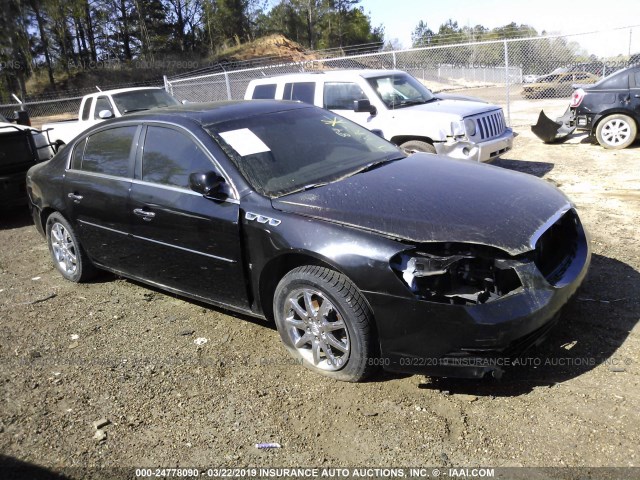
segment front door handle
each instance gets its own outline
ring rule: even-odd
[[[155,213],[139,208],[137,208],[133,210],[134,214],[143,218],[143,220],[147,221],[151,221],[155,217]]]
[[[69,193],[68,196],[68,198],[72,199],[75,204],[79,204],[80,202],[83,198],[83,196],[75,193]]]
[[[635,94],[634,97],[636,98],[640,98],[640,94]]]

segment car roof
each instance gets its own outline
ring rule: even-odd
[[[364,78],[378,77],[378,76],[394,74],[397,75],[402,74],[406,74],[406,72],[399,70],[371,69],[349,69],[345,70],[328,70],[308,72],[291,73],[283,74],[252,80],[251,83],[258,84],[269,83],[274,80],[283,79],[289,80],[302,79],[309,81],[309,79],[315,77],[319,78],[328,77],[342,79],[350,79],[356,76],[360,76]]]
[[[96,92],[89,94],[93,96],[106,95],[110,95],[127,92],[147,90],[165,90],[161,87],[130,87],[128,88],[123,88],[108,90],[104,90]]]
[[[318,108],[311,105],[292,101],[262,100],[239,100],[235,101],[200,103],[191,103],[142,111],[129,114],[107,121],[112,124],[134,120],[145,121],[172,121],[178,123],[187,123],[195,121],[203,125],[213,124],[222,121],[234,120],[247,117],[297,109]]]

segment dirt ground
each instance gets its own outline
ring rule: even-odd
[[[640,235],[640,145],[623,151],[607,151],[578,136],[561,145],[543,145],[528,131],[542,105],[551,116],[562,114],[567,100],[513,103],[510,114],[518,135],[514,149],[494,165],[535,175],[555,184],[574,201],[591,236],[592,266],[585,284],[546,343],[530,353],[529,365],[509,369],[501,380],[468,381],[382,374],[366,384],[337,383],[291,364],[272,325],[185,300],[105,273],[94,283],[78,285],[64,281],[52,265],[44,239],[35,231],[26,210],[0,216],[0,465],[15,460],[56,472],[66,467],[166,467],[319,466],[323,467],[404,466],[472,467],[477,466],[640,466]],[[105,418],[110,423],[101,429],[107,438],[96,439],[92,422]],[[282,448],[262,451],[254,446],[260,442],[278,442]],[[92,476],[91,471],[80,469],[70,477]]]

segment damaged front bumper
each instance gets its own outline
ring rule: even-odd
[[[494,265],[485,270],[486,262],[473,261],[483,274],[479,277],[484,283],[469,279],[466,285],[481,284],[476,295],[450,295],[451,288],[461,292],[465,285],[442,282],[412,283],[406,271],[416,273],[416,261],[390,265],[408,285],[413,285],[414,298],[369,291],[364,292],[376,318],[381,350],[381,363],[387,370],[438,376],[478,378],[488,374],[500,375],[504,369],[529,348],[539,343],[557,322],[561,309],[575,293],[585,278],[590,261],[590,253],[587,235],[574,212],[569,211],[538,239],[535,251],[507,261],[500,268],[501,259],[496,260]],[[434,276],[458,275],[462,281],[469,270],[469,256],[454,255],[449,262],[444,262],[441,257],[428,256],[422,263],[424,270],[430,269]],[[512,270],[517,274],[517,282],[510,276],[499,278]],[[415,258],[416,249],[405,254],[405,258]],[[457,264],[457,272],[441,273]],[[417,276],[418,280],[428,278],[423,274]]]
[[[465,159],[483,162],[489,161],[499,157],[513,148],[513,130],[507,127],[502,134],[486,141],[477,143],[466,140],[456,140],[450,139],[446,142],[434,142],[436,153],[459,159]]]
[[[545,143],[556,143],[566,140],[570,134],[574,132],[576,128],[574,113],[571,108],[568,108],[563,115],[554,121],[547,117],[543,110],[540,113],[537,123],[531,127],[532,132]]]

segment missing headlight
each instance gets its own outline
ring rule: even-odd
[[[475,249],[471,247],[445,245],[443,246],[431,246],[428,253],[423,249],[401,253],[392,259],[391,266],[416,296],[423,300],[435,302],[462,305],[482,304],[496,300],[523,286],[513,266],[514,260],[499,257],[504,255],[496,255],[489,249],[480,247]]]

